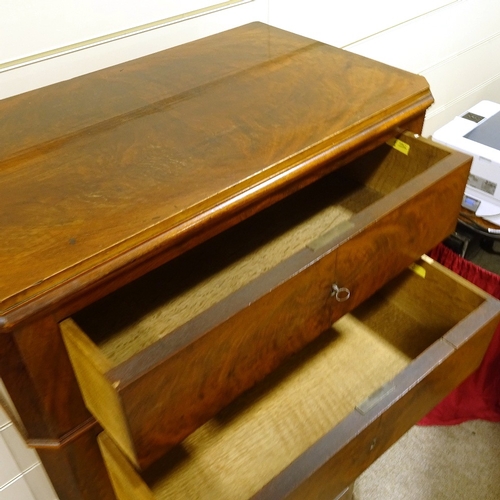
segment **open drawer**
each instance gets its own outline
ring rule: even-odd
[[[249,388],[328,328],[331,324],[362,302],[453,230],[471,159],[407,133],[393,147],[386,144],[219,235],[61,323],[63,336],[88,408],[131,461],[140,469],[148,466]]]
[[[500,303],[472,285],[424,256],[424,260],[402,273],[355,310],[345,316],[301,351],[287,360],[283,365],[197,430],[140,476],[106,433],[100,435],[100,446],[119,500],[183,498],[224,499],[332,499],[339,493],[479,364],[500,316]]]

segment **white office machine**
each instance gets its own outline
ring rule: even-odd
[[[435,132],[432,137],[435,141],[473,156],[473,162],[464,195],[462,205],[471,210],[478,216],[497,225],[500,225],[500,104],[489,101],[482,101],[477,104]]]

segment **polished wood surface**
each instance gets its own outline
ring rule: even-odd
[[[179,47],[12,98],[0,101],[0,226],[3,232],[0,247],[0,374],[19,412],[29,444],[37,448],[61,500],[105,500],[115,498],[95,440],[99,427],[85,407],[58,325],[97,301],[220,233],[302,189],[368,152],[406,129],[419,134],[432,97],[425,79],[324,44],[256,23]],[[439,174],[419,175],[394,199],[390,185],[396,178],[371,178],[363,164],[357,174],[364,184],[389,197],[378,201],[382,214],[416,194],[400,222],[397,213],[387,219],[387,232],[376,224],[363,236],[369,216],[360,214],[357,232],[348,237],[337,260],[363,292],[360,298],[382,285],[357,273],[357,265],[366,260],[365,246],[393,263],[381,267],[382,282],[431,246],[448,227],[448,219],[430,229],[424,224],[427,201],[436,209],[446,205],[450,191],[456,192],[466,169],[461,159],[452,167],[447,152],[436,158],[430,147],[420,159],[424,165],[443,161]],[[468,323],[469,331],[479,333],[479,324],[490,321],[488,312]],[[471,364],[483,347],[484,337],[479,334]],[[421,234],[414,240],[405,230],[413,223]],[[463,366],[453,365],[457,376],[470,369],[466,358]],[[388,251],[390,241],[398,241],[396,255]],[[456,171],[452,177],[440,178],[445,170]],[[365,390],[382,382],[373,378]]]
[[[386,144],[279,204],[196,250],[191,261],[172,262],[171,276],[175,276],[174,266],[186,266],[190,272],[196,265],[196,259],[210,259],[212,266],[223,268],[221,281],[215,272],[208,285],[182,298],[193,307],[175,306],[178,297],[160,293],[151,276],[153,293],[147,298],[143,287],[104,303],[102,307],[83,311],[75,319],[99,336],[108,329],[117,339],[106,358],[71,319],[62,323],[61,328],[88,407],[136,466],[145,468],[276,367],[291,354],[296,352],[400,272],[427,249],[438,243],[453,228],[470,165],[469,158],[406,134],[399,137],[411,149],[407,156]],[[136,316],[129,327],[125,322],[122,336],[115,327],[139,296],[145,305],[144,318]],[[241,238],[249,253],[237,266],[231,257],[224,267],[214,254],[233,256]],[[340,304],[332,295],[332,283],[351,289],[351,299]],[[115,367],[110,359],[119,359],[120,343],[128,349],[138,343],[135,354]],[[212,298],[213,306],[195,317],[190,314],[195,306]],[[168,317],[178,318],[178,328],[170,332],[165,326]],[[274,229],[264,247],[265,225],[272,220]],[[148,310],[163,295],[166,311],[159,307]],[[161,284],[169,273],[162,271],[155,279]],[[443,214],[436,222],[429,207]],[[370,185],[352,183],[357,175]],[[303,224],[298,224],[297,211],[304,212]],[[284,228],[295,221],[288,236]],[[145,345],[147,336],[158,340]],[[181,278],[183,295],[187,280]],[[255,242],[264,248],[260,256]],[[233,294],[220,299],[220,292]],[[262,275],[266,265],[271,269]]]
[[[163,261],[325,173],[323,165],[389,133],[403,123],[419,119],[432,101],[425,79],[302,37],[257,23],[0,102],[2,146],[0,153],[0,225],[3,230],[0,261],[3,271],[0,286],[0,326],[7,330],[27,315],[108,278],[111,273],[123,275],[133,267],[161,252]]]
[[[326,332],[253,389],[245,394],[200,428],[140,477],[106,433],[101,439],[113,482],[118,483],[117,493],[120,500],[182,498],[231,499],[331,499],[341,492],[371,463],[460,380],[477,367],[493,333],[500,314],[497,302],[480,290],[443,269],[438,263],[419,261],[420,272],[407,271],[348,315],[344,316]],[[441,308],[432,307],[439,300]]]

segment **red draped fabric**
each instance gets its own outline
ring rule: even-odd
[[[481,419],[500,423],[500,325],[496,330],[490,345],[479,368],[418,423],[422,425],[452,425],[461,423],[468,420]],[[459,256],[441,244],[429,253],[430,257],[484,290],[493,296],[500,299],[500,276],[483,269]]]

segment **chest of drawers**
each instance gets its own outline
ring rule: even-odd
[[[257,23],[1,102],[2,134],[7,140],[1,154],[0,183],[3,227],[0,342],[1,374],[20,415],[28,443],[37,448],[61,498],[114,498],[111,479],[118,498],[168,498],[333,497],[478,365],[500,315],[498,302],[427,259],[415,261],[453,230],[471,159],[419,137],[425,111],[432,101],[425,79],[308,39]]]

